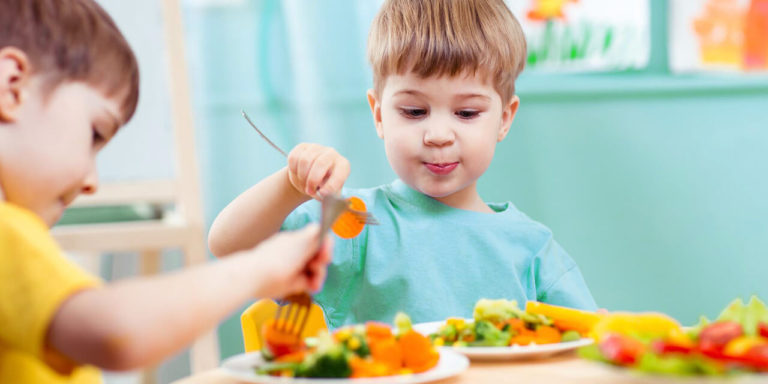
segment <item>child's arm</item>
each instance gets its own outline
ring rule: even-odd
[[[73,296],[60,307],[48,330],[47,345],[56,352],[54,362],[66,361],[60,355],[82,364],[89,364],[110,370],[128,370],[157,363],[190,343],[199,335],[215,326],[226,316],[249,300],[258,297],[279,297],[292,293],[319,289],[325,276],[325,267],[330,259],[331,245],[329,240],[318,254],[316,246],[318,227],[314,225],[296,232],[282,233],[269,239],[254,249],[240,253],[219,261],[202,265],[178,272],[157,277],[131,279],[101,288],[83,291]],[[50,364],[64,372],[60,365]]]
[[[331,148],[315,144],[299,144],[288,154],[288,166],[267,177],[240,195],[221,211],[212,224],[208,240],[210,250],[217,257],[252,247],[279,230],[286,217],[301,204],[312,198],[321,198],[324,194],[339,193],[350,172],[349,161]]]

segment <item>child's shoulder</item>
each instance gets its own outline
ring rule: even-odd
[[[523,234],[532,239],[537,239],[537,242],[545,243],[553,238],[553,233],[550,228],[540,222],[535,220],[530,217],[511,202],[507,201],[502,203],[487,203],[496,213],[495,215],[502,221],[503,229],[512,233]]]
[[[0,233],[12,236],[20,236],[31,235],[38,236],[41,234],[50,236],[48,229],[44,222],[36,215],[32,212],[21,207],[6,202],[0,201]]]

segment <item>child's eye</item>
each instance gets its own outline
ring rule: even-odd
[[[473,110],[460,110],[454,113],[460,118],[465,119],[471,119],[478,116],[479,115],[479,111]]]
[[[418,108],[401,108],[400,110],[402,115],[403,115],[408,118],[419,118],[424,116],[428,113],[426,109]]]
[[[98,145],[102,143],[104,140],[104,138],[98,131],[95,127],[92,127],[92,133],[93,131],[92,138],[92,142],[94,145]]]

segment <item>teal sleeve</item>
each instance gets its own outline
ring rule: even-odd
[[[537,273],[537,300],[551,304],[592,311],[596,310],[597,306],[577,265],[559,244],[550,238],[536,257]]]
[[[298,207],[292,212],[289,215],[284,221],[281,227],[281,230],[296,230],[302,228],[312,222],[319,222],[320,206],[318,202],[314,200],[311,200],[304,203]]]

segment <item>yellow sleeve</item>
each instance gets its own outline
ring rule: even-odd
[[[77,291],[99,285],[101,281],[88,274],[66,259],[44,223],[35,214],[11,204],[0,202],[0,296],[0,344],[6,348],[31,355],[42,360],[44,351],[45,336],[50,322],[63,302]]]

